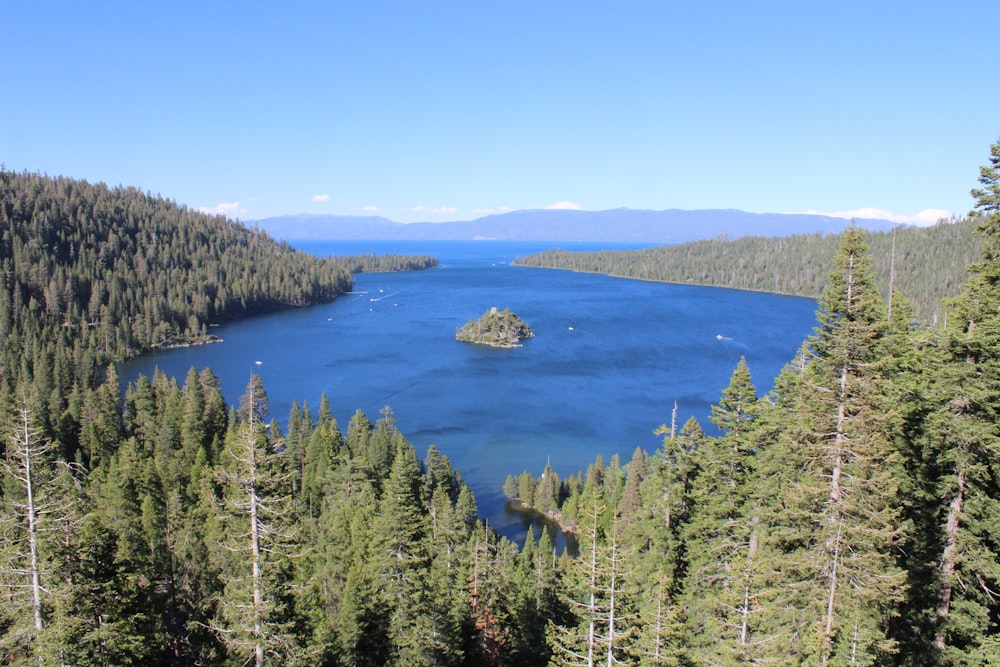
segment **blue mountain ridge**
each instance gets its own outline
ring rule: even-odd
[[[762,236],[777,237],[798,234],[837,234],[852,223],[849,219],[811,214],[752,213],[731,209],[707,210],[643,210],[621,208],[601,211],[561,210],[521,210],[488,216],[468,221],[399,223],[379,216],[349,216],[322,214],[301,214],[272,217],[245,223],[267,231],[274,238],[288,240],[478,240],[649,243],[674,244],[714,238],[736,238],[744,236]],[[871,231],[889,231],[898,223],[876,219],[856,219],[853,224]]]

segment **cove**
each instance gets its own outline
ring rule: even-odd
[[[297,246],[319,255],[426,254],[440,258],[440,268],[413,273],[356,274],[354,292],[329,304],[257,317],[214,328],[222,343],[163,351],[128,361],[119,368],[124,385],[159,368],[182,382],[189,368],[210,368],[219,376],[226,399],[235,406],[252,372],[261,376],[270,399],[270,415],[284,425],[294,400],[315,410],[325,392],[342,431],[358,408],[375,422],[385,405],[392,409],[399,428],[422,456],[431,442],[448,456],[475,493],[480,512],[493,528],[513,539],[523,540],[527,519],[506,507],[501,487],[506,476],[528,470],[537,476],[548,462],[562,478],[586,467],[599,454],[607,460],[617,452],[626,463],[637,445],[652,453],[663,443],[652,431],[669,420],[676,401],[679,425],[693,415],[711,433],[707,418],[742,354],[746,356],[758,393],[764,394],[816,324],[814,299],[713,288],[657,283],[509,265],[513,258],[549,248],[554,244],[491,241],[471,242],[302,242]],[[501,349],[456,342],[455,330],[493,306],[514,310],[537,333],[520,348]],[[591,244],[559,244],[569,250],[608,248]]]

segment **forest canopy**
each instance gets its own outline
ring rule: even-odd
[[[370,253],[361,255],[345,256],[335,256],[334,260],[340,265],[352,273],[393,272],[421,270],[438,267],[438,259],[425,255],[418,255],[414,256],[390,254],[378,255]]]
[[[373,422],[359,410],[342,429],[326,401],[293,403],[284,429],[272,418],[262,379],[252,374],[237,406],[227,406],[213,372],[191,369],[182,383],[161,373],[139,379],[122,394],[113,364],[97,379],[95,363],[133,345],[151,345],[201,328],[142,328],[147,306],[169,304],[172,285],[196,298],[187,274],[220,275],[223,268],[186,262],[193,231],[170,233],[155,222],[187,218],[210,228],[212,220],[132,189],[78,186],[106,203],[73,209],[55,194],[73,195],[76,184],[30,176],[4,199],[4,292],[9,300],[0,391],[0,664],[445,666],[694,665],[894,665],[909,667],[996,665],[1000,649],[1000,171],[999,142],[974,191],[981,249],[939,329],[915,327],[913,310],[901,293],[889,301],[878,287],[866,235],[851,228],[837,239],[818,298],[817,327],[766,393],[758,393],[745,359],[739,361],[709,418],[719,434],[710,436],[694,418],[657,428],[663,443],[654,453],[637,448],[630,461],[596,459],[587,471],[562,479],[551,468],[507,479],[506,495],[573,528],[579,554],[556,553],[549,533],[528,533],[522,548],[497,534],[478,518],[475,499],[459,473],[433,444],[420,459],[387,406]],[[241,266],[269,254],[295,262],[298,256],[236,225],[217,254],[244,299],[219,299],[219,315],[307,301],[303,275]],[[118,262],[168,290],[161,295],[124,283],[119,302],[95,286],[98,275],[114,282]],[[117,236],[87,241],[101,211],[129,223],[145,245]],[[96,293],[95,312],[109,335],[66,335],[89,330],[89,298]],[[58,273],[84,255],[98,273]],[[350,280],[341,267],[303,263],[321,275]],[[115,241],[135,257],[101,252]],[[134,317],[124,329],[110,315],[121,312]],[[39,265],[43,248],[59,260]],[[28,216],[35,195],[47,203]],[[28,220],[25,235],[10,220]]]
[[[352,287],[351,274],[334,261],[316,258],[223,217],[207,215],[131,187],[112,187],[70,179],[4,171],[0,173],[0,345],[0,376],[10,384],[22,379],[22,365],[29,375],[39,356],[57,355],[56,349],[74,351],[77,364],[102,366],[159,346],[203,340],[209,326],[247,315],[329,301]],[[92,370],[77,367],[75,379],[82,385],[92,385]]]
[[[817,234],[783,237],[745,237],[733,240],[716,239],[630,251],[609,251],[576,252],[553,250],[515,259],[517,266],[565,269],[639,279],[771,292],[817,298],[827,284],[829,267],[836,253],[838,242],[837,236]],[[945,315],[944,300],[957,295],[968,276],[967,268],[978,256],[980,242],[973,232],[983,221],[981,216],[973,216],[950,222],[940,222],[930,227],[900,227],[894,232],[871,232],[867,235],[876,286],[887,301],[890,288],[897,290],[909,300],[916,318],[922,323],[933,326],[943,324]]]

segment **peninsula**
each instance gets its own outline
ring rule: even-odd
[[[479,319],[470,321],[456,331],[456,340],[498,347],[520,347],[520,341],[535,335],[529,326],[508,308],[501,310],[494,306],[485,313]]]

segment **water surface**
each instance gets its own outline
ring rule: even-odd
[[[324,392],[342,429],[358,408],[375,421],[384,405],[393,409],[399,427],[422,456],[431,442],[449,457],[475,492],[481,514],[503,533],[517,539],[525,529],[518,516],[505,511],[501,487],[506,476],[528,469],[537,475],[548,461],[563,477],[585,468],[600,453],[606,460],[618,452],[626,462],[637,445],[654,452],[662,441],[652,431],[669,420],[676,400],[680,423],[693,415],[708,429],[707,416],[742,354],[746,357],[759,392],[763,394],[815,324],[815,300],[722,289],[663,284],[552,270],[511,267],[513,258],[552,246],[505,242],[329,242],[301,245],[315,254],[399,253],[436,255],[442,267],[413,273],[355,275],[355,293],[325,305],[253,318],[214,329],[224,343],[157,353],[124,364],[123,382],[160,368],[182,381],[189,367],[209,367],[220,377],[227,400],[236,404],[252,371],[263,377],[273,417],[284,423],[294,399],[315,409]],[[496,349],[454,341],[455,329],[492,307],[509,307],[533,328],[537,336],[516,349]]]

